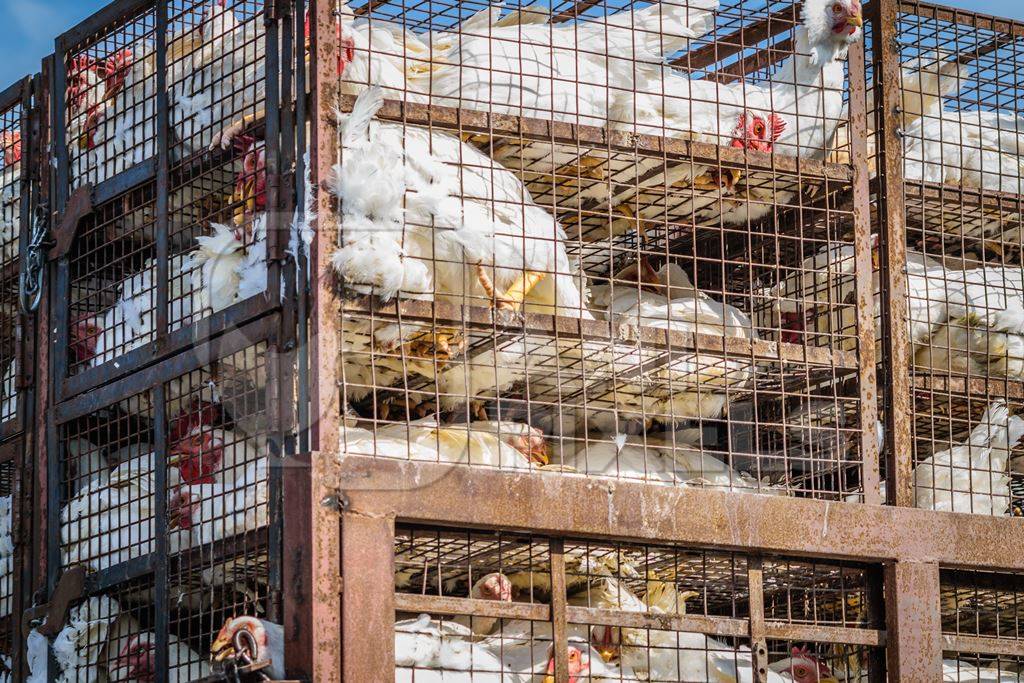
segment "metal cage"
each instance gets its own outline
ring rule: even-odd
[[[12,440],[0,442],[0,494],[10,492],[14,537],[28,535],[18,516],[34,513],[38,564],[15,552],[24,585],[12,584],[12,611],[28,608],[28,585],[39,589],[23,624],[50,643],[49,677],[196,680],[386,681],[449,672],[491,678],[706,681],[714,673],[768,683],[802,665],[820,679],[934,681],[946,676],[1014,676],[1021,656],[1013,575],[1024,571],[1015,444],[1022,395],[1014,375],[1013,334],[996,321],[1020,296],[1019,180],[965,130],[1013,134],[1020,23],[904,0],[822,3],[839,21],[822,37],[793,2],[584,0],[501,7],[484,2],[119,0],[63,35],[27,100],[0,100],[0,132],[41,128],[25,167],[17,219],[25,271],[43,249],[51,262],[38,321],[49,341],[17,347],[18,426],[34,421],[35,474]],[[271,661],[251,661],[256,641],[233,630],[231,617],[252,617],[281,635]],[[407,645],[416,639],[465,656],[443,662]],[[36,205],[50,215],[50,243],[32,231]]]
[[[159,360],[280,306],[283,271],[292,203],[280,204],[278,169],[295,151],[283,152],[280,121],[281,47],[278,24],[264,5],[252,2],[211,3],[117,1],[58,38],[52,114],[56,155],[55,207],[59,220],[52,257],[57,261],[51,292],[54,303],[56,396],[70,397]]]

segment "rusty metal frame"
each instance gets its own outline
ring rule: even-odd
[[[60,225],[69,206],[70,166],[66,147],[65,100],[67,69],[65,55],[77,45],[132,16],[148,9],[155,12],[155,50],[157,62],[154,106],[157,137],[156,155],[101,182],[97,187],[87,186],[93,206],[147,182],[155,182],[156,218],[154,242],[157,274],[155,286],[156,312],[155,339],[119,356],[116,360],[69,376],[67,358],[69,318],[66,295],[70,282],[68,254],[57,255],[56,276],[51,285],[52,296],[66,304],[54,306],[53,371],[58,381],[52,390],[57,401],[91,390],[105,382],[187,350],[194,343],[282,309],[278,291],[286,241],[280,239],[280,229],[288,223],[280,211],[267,210],[268,296],[256,296],[182,328],[168,331],[167,316],[169,244],[167,210],[171,188],[175,187],[179,175],[193,171],[190,165],[170,169],[170,110],[166,80],[167,0],[115,0],[57,38],[55,42],[55,79],[50,112],[56,168],[54,200],[54,225]],[[266,195],[269,207],[277,206],[281,187],[280,134],[281,89],[276,69],[292,60],[281,59],[275,12],[265,13],[267,26],[265,118],[246,130],[266,138]],[[227,162],[236,152],[217,152],[210,155],[213,160]],[[67,226],[72,234],[63,236],[71,244],[77,224]],[[192,166],[209,162],[198,159]]]

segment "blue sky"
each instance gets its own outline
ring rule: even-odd
[[[41,58],[52,52],[55,37],[107,3],[103,0],[0,0],[0,13],[7,26],[0,40],[0,90],[24,75],[38,71]],[[1024,19],[1024,5],[1018,0],[946,0],[950,4],[977,11],[1020,19]]]

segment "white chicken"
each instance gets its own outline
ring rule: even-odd
[[[12,532],[12,499],[10,495],[0,496],[0,618],[9,616],[13,608],[14,584],[14,546]]]
[[[641,326],[683,332],[756,340],[757,335],[748,316],[735,307],[715,300],[695,287],[687,275],[678,265],[670,263],[654,272],[644,258],[639,263],[617,273],[611,285],[590,287],[594,309],[604,309],[604,317],[627,331]],[[750,359],[719,357],[709,351],[691,354],[674,354],[672,361],[650,374],[665,387],[654,390],[618,391],[615,397],[619,420],[648,419],[669,424],[691,418],[717,418],[722,414],[730,392],[745,387],[755,375],[755,368]],[[615,416],[605,412],[593,418],[594,425],[609,434],[621,431],[616,424],[607,424]]]
[[[502,661],[487,648],[473,641],[473,635],[468,627],[449,621],[437,623],[427,614],[422,614],[418,618],[400,621],[395,624],[396,683],[425,681],[451,683],[466,683],[472,682],[502,683],[508,679],[504,678]]]
[[[352,113],[342,117],[343,163],[335,167],[334,177],[328,181],[333,194],[341,200],[342,246],[333,256],[333,269],[354,292],[373,294],[386,301],[398,296],[461,304],[469,297],[491,301],[504,311],[524,310],[592,318],[585,308],[565,250],[563,230],[547,212],[535,203],[517,177],[483,154],[450,134],[372,120],[382,103],[380,89],[370,89],[360,96]],[[413,372],[433,379],[436,373],[435,361],[447,361],[456,335],[441,331],[425,332],[413,325],[371,325],[350,320],[343,339],[342,361],[350,400],[359,400],[373,386],[387,386]],[[450,378],[441,378],[442,404],[457,405],[485,390],[506,387],[515,379],[514,369],[527,363],[529,352],[499,352],[501,362],[456,366]],[[375,349],[396,349],[418,334],[425,352],[409,354],[425,359],[382,358],[372,364],[363,356]]]
[[[105,595],[91,597],[71,610],[67,624],[53,641],[53,654],[61,672],[57,683],[70,683],[74,681],[110,681],[114,683],[134,683],[153,679],[156,674],[156,635],[150,632],[145,632],[128,611],[123,611],[116,601]],[[209,667],[200,656],[172,634],[168,634],[168,681],[172,683],[184,683],[210,675]]]
[[[156,155],[157,141],[156,60],[152,41],[139,40],[100,59],[84,54],[74,57],[68,67],[66,96],[69,121],[67,133],[70,173],[76,186],[87,182],[96,185]],[[199,46],[194,32],[187,30],[168,39],[167,54],[167,83],[172,88],[190,71],[187,57]]]
[[[703,451],[680,444],[673,445],[671,437],[651,434],[646,437],[628,437],[622,434],[610,441],[596,439],[563,446],[560,462],[563,468],[591,476],[602,476],[625,479],[634,479],[652,483],[681,484],[716,489],[745,491],[777,494],[781,491],[759,481],[748,474],[738,472],[721,460]]]
[[[999,669],[994,667],[981,667],[975,664],[953,659],[944,659],[942,663],[942,681],[956,683],[1020,683],[1024,678],[1021,673],[1007,668]]]
[[[730,101],[724,90],[729,90],[738,101],[755,110],[774,113],[784,123],[783,132],[773,144],[773,152],[817,160],[826,159],[837,129],[844,120],[845,59],[849,45],[861,39],[863,22],[860,0],[814,0],[803,4],[802,23],[794,32],[794,55],[788,58],[766,84],[737,83],[717,86],[715,96],[719,101]],[[725,196],[709,202],[705,198],[695,202],[695,209],[705,206],[698,214],[703,221],[719,221],[727,225],[757,221],[771,214],[778,205],[789,205],[795,197],[792,191],[776,190],[771,175],[755,173],[733,197]]]
[[[951,184],[1017,194],[1024,192],[1024,118],[1010,111],[947,110],[938,102],[906,128],[904,138],[904,174],[906,180]]]
[[[433,418],[425,418],[414,422],[378,425],[373,431],[356,427],[347,427],[341,430],[340,449],[341,454],[373,455],[380,457],[528,470],[548,463],[547,446],[542,435],[527,426],[508,422],[441,426]]]
[[[935,454],[919,463],[914,470],[915,507],[954,512],[994,515],[1007,515],[1010,498],[1008,464],[1011,449],[1024,437],[1024,419],[1010,415],[1005,402],[999,401],[990,405],[981,417],[977,426],[972,430],[966,443]]]
[[[61,547],[64,566],[85,565],[93,571],[100,571],[136,557],[140,557],[155,551],[155,528],[157,511],[154,506],[155,482],[155,454],[149,453],[123,463],[108,474],[95,477],[61,509]],[[172,532],[168,539],[170,552],[177,552],[181,543],[180,532]],[[180,482],[176,468],[168,468],[167,478],[170,486],[177,486]]]
[[[228,619],[218,633],[210,648],[211,659],[216,662],[222,662],[240,655],[235,649],[236,639],[242,638],[241,642],[252,648],[247,654],[253,664],[269,664],[261,671],[273,680],[283,680],[285,676],[284,643],[284,630],[281,625],[253,617],[244,615]],[[248,635],[241,636],[243,632]]]
[[[21,215],[22,175],[22,144],[20,131],[5,131],[0,134],[0,150],[3,154],[0,169],[0,263],[5,265],[14,262],[18,254],[18,242],[21,231],[20,219]]]
[[[265,42],[265,25],[257,14],[242,21],[224,0],[219,0],[208,8],[199,27],[199,45],[184,62],[188,73],[171,88],[171,123],[179,139],[184,158],[224,143],[225,148],[263,108],[266,95]],[[232,131],[225,142],[220,135],[229,127]]]
[[[181,528],[187,535],[183,542],[188,547],[198,547],[240,534],[266,527],[268,519],[267,496],[267,462],[264,457],[254,462],[247,463],[241,468],[242,474],[229,482],[183,485],[172,494],[168,504],[169,528]]]
[[[5,422],[15,418],[17,414],[18,394],[16,380],[16,373],[17,363],[16,359],[12,359],[5,370],[0,384],[2,384],[2,395],[0,395],[0,422]]]
[[[699,0],[685,3],[663,2],[602,17],[589,17],[562,25],[538,24],[483,27],[483,31],[468,27],[452,41],[450,49],[431,55],[431,66],[419,76],[427,85],[433,103],[446,106],[485,109],[491,112],[604,126],[620,100],[640,86],[639,78],[646,69],[658,71],[663,58],[685,48],[691,40],[713,27],[718,0]]]

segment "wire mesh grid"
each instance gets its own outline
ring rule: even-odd
[[[216,361],[161,383],[161,388],[126,398],[63,423],[60,430],[61,474],[59,565],[65,570],[78,564],[87,567],[89,602],[112,597],[121,609],[137,608],[149,616],[134,618],[148,629],[171,634],[144,642],[144,652],[118,645],[120,659],[131,662],[99,664],[113,680],[146,680],[137,673],[118,679],[111,666],[145,666],[153,656],[171,671],[171,680],[195,680],[230,661],[237,631],[251,631],[259,648],[280,648],[280,627],[265,621],[277,613],[268,560],[271,519],[269,506],[271,426],[267,412],[267,345],[261,341],[220,357]],[[69,652],[82,660],[83,640]],[[130,590],[126,582],[142,582],[147,588]],[[274,651],[277,666],[283,666],[283,653]],[[261,639],[269,632],[271,645]]]
[[[78,226],[76,238],[67,257],[70,276],[66,295],[69,375],[110,362],[137,348],[264,293],[267,289],[267,147],[263,140],[266,116],[266,50],[278,48],[265,42],[262,2],[156,2],[111,24],[79,30],[89,37],[66,52],[67,181],[71,189],[87,182],[92,184],[93,211]],[[166,314],[158,302],[166,301]]]
[[[20,241],[22,233],[22,211],[25,173],[28,167],[27,159],[22,164],[22,129],[25,112],[25,103],[19,101],[0,113],[0,154],[2,158],[0,169],[0,298],[0,365],[3,369],[2,390],[0,397],[0,424],[14,419],[18,412],[18,398],[16,352],[17,329],[19,321],[19,303]]]
[[[909,349],[910,434],[913,441],[913,504],[928,509],[991,515],[1016,514],[1015,452],[1020,436],[1017,402],[1020,358],[1016,320],[1022,310],[1019,217],[1020,173],[1017,164],[1019,42],[1023,27],[1016,23],[913,1],[894,4],[895,25],[886,28],[896,54],[891,73],[881,74],[878,25],[870,25],[867,36],[872,54],[868,69],[874,128],[888,127],[895,149],[874,164],[877,218],[890,223],[890,234],[906,251],[905,263],[890,263],[888,268],[901,270],[906,282],[906,333],[891,336],[897,345],[905,338]],[[891,185],[884,172],[903,172],[903,188]],[[899,102],[883,102],[881,90],[886,77],[893,83],[887,96]],[[881,269],[876,275],[876,288],[893,280]],[[868,142],[871,154],[882,140],[874,135]]]
[[[946,569],[941,572],[941,612],[944,637],[943,672],[944,680],[970,680],[1019,681],[1021,674],[1021,656],[1014,654],[1020,638],[1021,602],[1022,585],[1017,575],[990,572]],[[1000,639],[1009,644],[1011,648],[1000,647]]]
[[[395,554],[397,615],[395,643],[398,680],[417,680],[445,670],[483,676],[500,672],[517,680],[538,680],[554,671],[552,611],[565,610],[569,674],[577,680],[698,681],[750,677],[753,658],[750,648],[751,587],[748,558],[733,553],[622,543],[566,540],[560,547],[536,536],[490,531],[469,532],[402,525],[396,529]],[[866,570],[843,565],[809,561],[765,560],[762,613],[776,628],[807,621],[806,604],[814,603],[813,623],[873,627],[869,619],[852,616],[853,609],[866,610]],[[868,672],[867,647],[779,638],[771,641],[768,680],[826,681],[842,671],[848,681]]]
[[[810,41],[793,6],[587,3],[578,16],[533,5],[505,14],[481,4],[339,6],[341,109],[340,158],[326,184],[341,210],[341,244],[332,257],[334,283],[346,300],[340,321],[342,396],[349,420],[340,447],[355,453],[521,469],[542,467],[592,475],[832,498],[859,497],[865,427],[858,350],[864,328],[857,307],[867,252],[855,246],[851,166],[830,161],[829,150],[840,120],[848,117],[845,54],[859,38],[860,7],[853,3],[829,19],[842,29],[819,41],[827,69],[809,69]],[[505,443],[473,447],[461,443],[483,432],[524,432],[549,443],[549,447],[508,451]],[[549,64],[565,49],[566,67],[556,73],[515,70],[527,53],[544,44]],[[660,127],[615,116],[651,109],[641,96],[665,102]],[[785,97],[814,90],[825,105],[793,112]],[[731,138],[708,123],[733,117],[751,125]],[[658,74],[632,85],[614,69],[640,72],[654,65]],[[671,35],[678,21],[693,23],[696,40]],[[763,116],[743,108],[747,100],[773,104]],[[600,83],[595,54],[613,52]],[[571,99],[589,114],[561,102],[570,90],[593,94]],[[365,183],[380,176],[395,179],[386,188]]]

